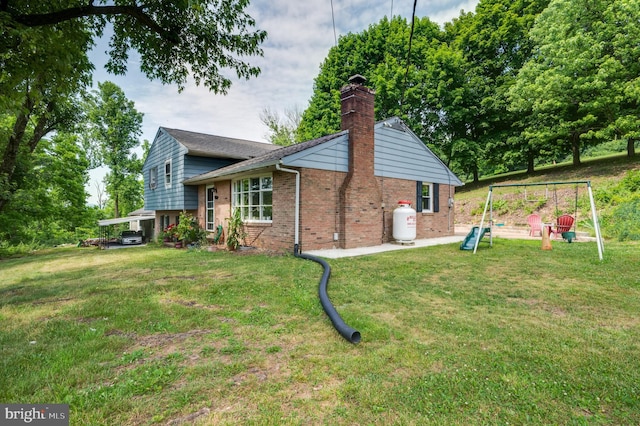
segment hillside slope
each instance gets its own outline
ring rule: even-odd
[[[532,174],[516,173],[494,177],[475,184],[471,183],[457,189],[455,197],[455,224],[480,224],[490,185],[503,184],[516,184],[550,182],[590,181],[595,198],[598,199],[598,192],[606,190],[618,183],[630,170],[640,170],[640,157],[631,160],[625,156],[614,156],[592,160],[587,160],[580,166],[563,165],[541,169]],[[495,223],[503,223],[507,226],[527,226],[527,216],[534,212],[540,214],[544,221],[554,221],[557,215],[565,213],[576,215],[576,188],[578,197],[577,208],[577,221],[584,224],[590,220],[587,185],[581,185],[558,185],[499,188],[494,188],[492,196],[493,206],[493,218]],[[612,207],[597,201],[596,206],[599,216]]]

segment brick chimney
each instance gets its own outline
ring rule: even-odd
[[[349,83],[341,89],[341,123],[342,130],[348,130],[349,134],[348,164],[350,168],[340,189],[340,247],[347,248],[378,245],[382,243],[383,233],[383,215],[381,190],[374,175],[374,127],[375,123],[374,108],[374,91],[364,86],[365,78],[360,75],[355,75],[349,79]]]

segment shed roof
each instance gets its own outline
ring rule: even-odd
[[[167,133],[175,139],[181,144],[186,147],[189,155],[205,157],[213,157],[244,160],[256,157],[270,151],[276,150],[281,147],[272,144],[241,139],[232,138],[163,127],[160,127]]]

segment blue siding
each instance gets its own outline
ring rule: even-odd
[[[384,122],[375,125],[375,142],[374,155],[376,176],[434,183],[461,185],[462,183],[433,153],[418,137],[409,130],[402,130],[384,126]],[[328,142],[283,158],[283,165],[343,172],[348,172],[348,134]]]
[[[186,149],[162,129],[159,129],[143,166],[145,207],[148,210],[181,210],[187,208],[184,204],[184,186],[182,185],[183,159]],[[166,189],[164,178],[164,166],[166,160],[171,160],[172,164],[172,179],[171,186]],[[149,171],[154,166],[158,166],[158,179],[157,186],[154,190],[149,187]]]
[[[145,210],[192,210],[197,208],[198,202],[197,186],[188,186],[182,185],[185,179],[232,164],[235,160],[191,156],[187,154],[187,149],[170,135],[162,129],[159,129],[143,167],[143,173],[145,184],[144,188]],[[165,187],[164,165],[167,160],[171,160],[172,166],[172,181],[170,187]],[[158,166],[158,181],[156,189],[149,188],[149,171],[153,166]]]
[[[227,166],[235,163],[237,160],[220,159],[216,158],[198,157],[190,155],[186,155],[184,158],[184,173],[181,182],[185,179]]]
[[[377,176],[446,184],[450,183],[459,185],[461,183],[437,157],[411,132],[382,126],[376,128],[375,161],[375,172]]]
[[[348,136],[347,134],[327,142],[283,158],[283,165],[290,166],[317,169],[344,172],[348,172]]]

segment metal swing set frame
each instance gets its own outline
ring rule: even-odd
[[[604,248],[602,236],[600,230],[591,183],[590,181],[565,181],[563,182],[549,182],[518,184],[502,184],[490,185],[480,225],[479,229],[483,229],[485,221],[487,210],[489,210],[489,227],[491,231],[493,230],[493,211],[492,194],[494,188],[511,187],[526,187],[532,186],[567,185],[576,185],[576,192],[579,184],[586,184],[589,197],[594,228],[596,236],[596,240],[598,249],[599,259],[603,261],[603,256]],[[475,254],[482,234],[478,231],[475,241],[473,253]],[[493,233],[489,231],[490,246],[492,246]]]

